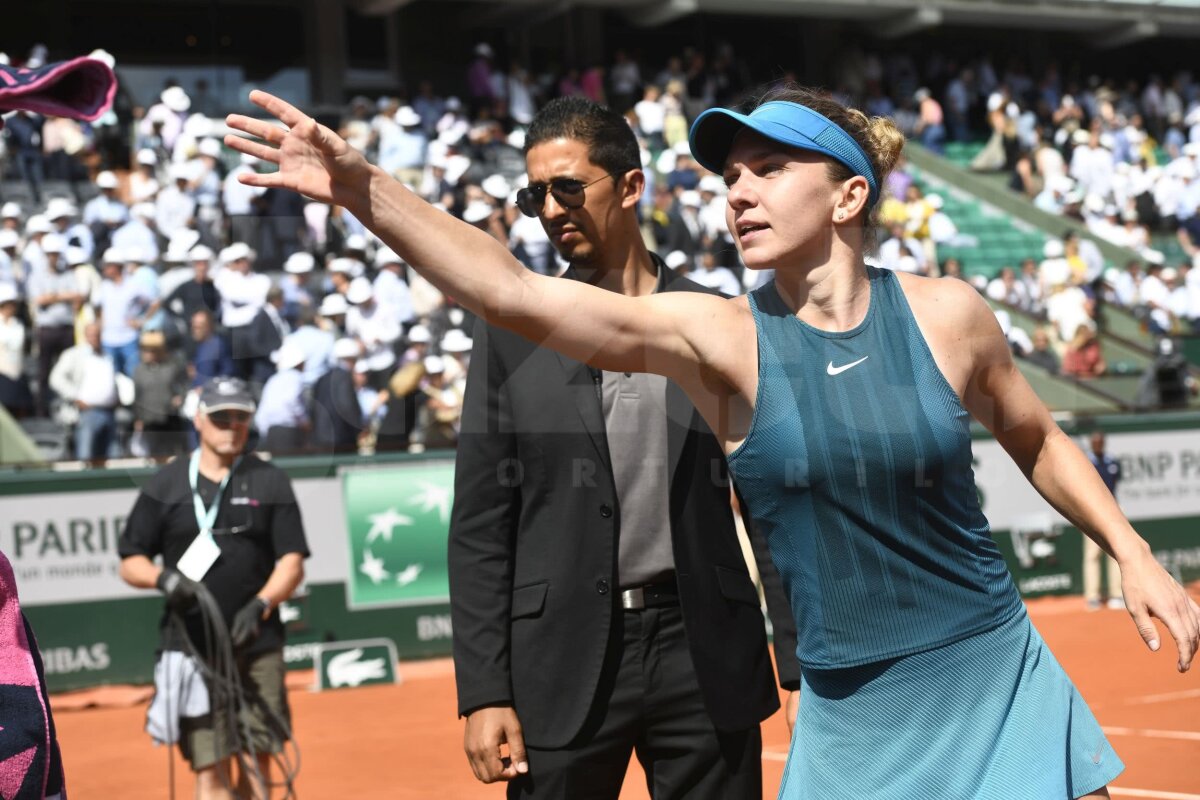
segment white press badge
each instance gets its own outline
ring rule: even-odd
[[[199,533],[175,566],[183,575],[195,581],[201,581],[221,553],[214,539],[212,531],[218,514],[224,491],[233,473],[242,459],[237,459],[221,482],[210,506],[206,509],[198,491],[198,474],[199,452],[197,449],[191,456],[189,467],[189,481]]]

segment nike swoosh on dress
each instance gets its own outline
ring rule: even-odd
[[[837,375],[850,369],[868,359],[870,356],[865,356],[858,360],[836,368],[831,360],[827,366],[827,374],[831,376]]]

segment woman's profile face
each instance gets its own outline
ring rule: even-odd
[[[828,259],[833,236],[832,215],[840,189],[829,180],[826,159],[819,155],[776,143],[747,129],[737,136],[726,160],[723,177],[728,187],[726,222],[746,266],[752,269],[777,269],[821,263]]]

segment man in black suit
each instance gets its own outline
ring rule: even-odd
[[[651,795],[719,800],[762,797],[760,722],[779,708],[759,601],[736,538],[725,461],[719,444],[678,386],[654,375],[603,372],[480,322],[475,332],[460,434],[449,550],[455,660],[460,714],[466,717],[465,750],[479,780],[509,782],[509,798],[616,798],[633,751],[645,768]],[[526,154],[530,184],[517,198],[523,213],[540,218],[559,254],[571,264],[565,277],[631,296],[704,289],[670,272],[643,244],[636,209],[644,184],[636,140],[623,118],[579,97],[550,102],[537,116],[527,135]],[[777,635],[782,686],[794,690],[800,681],[790,612],[764,547],[754,542]]]

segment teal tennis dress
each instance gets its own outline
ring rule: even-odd
[[[1031,623],[983,515],[974,483],[968,413],[936,365],[893,272],[868,267],[871,301],[864,321],[850,332],[823,332],[794,317],[771,282],[748,296],[757,329],[759,381],[753,421],[746,440],[729,458],[730,467],[771,552],[796,616],[802,683],[797,723],[779,797],[783,800],[1071,799],[1103,787],[1124,769],[1094,717]]]

